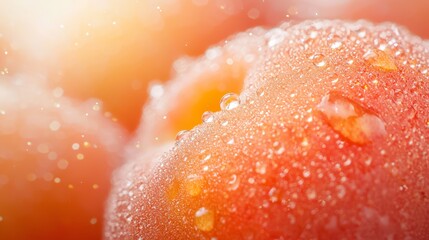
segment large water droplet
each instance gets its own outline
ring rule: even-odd
[[[226,93],[222,98],[220,104],[221,109],[224,110],[231,110],[239,106],[240,102],[239,97],[237,94],[233,93]]]
[[[229,191],[233,191],[237,190],[240,184],[240,179],[236,176],[238,175],[233,174],[230,178],[228,182],[228,184],[227,188]]]
[[[322,54],[315,54],[310,57],[310,60],[311,58],[313,64],[318,67],[325,67],[326,65],[325,56]]]
[[[397,67],[395,63],[393,58],[385,52],[377,49],[376,49],[368,51],[363,55],[364,59],[372,66],[378,69],[385,71],[396,71]]]
[[[214,217],[214,213],[210,210],[203,207],[199,209],[198,209],[195,214],[195,224],[198,229],[202,231],[207,232],[211,231],[214,227],[214,221],[215,221]]]
[[[178,132],[176,136],[176,141],[179,141],[185,137],[188,133],[188,131],[186,130],[182,130]]]
[[[383,120],[367,109],[361,106],[357,103],[336,93],[332,93],[324,97],[317,107],[317,108],[324,116],[330,126],[337,132],[350,141],[357,144],[365,144],[374,140],[375,139],[386,135],[385,124]]]
[[[208,111],[207,111],[203,113],[202,116],[202,121],[205,123],[210,123],[214,121],[214,117],[212,112]]]

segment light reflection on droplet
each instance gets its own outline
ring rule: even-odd
[[[220,102],[220,106],[222,110],[231,110],[239,106],[240,104],[240,100],[238,95],[234,93],[226,93],[222,98]]]
[[[203,113],[202,116],[202,121],[205,123],[210,123],[214,121],[214,117],[212,112],[208,111],[207,111]]]
[[[322,54],[315,54],[310,57],[310,60],[311,58],[313,64],[318,67],[325,67],[326,65],[325,56]]]

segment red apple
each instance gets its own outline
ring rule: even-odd
[[[257,63],[249,67],[240,96],[229,95],[222,100],[222,110],[213,114],[212,121],[202,123],[180,137],[173,148],[160,158],[135,156],[118,173],[108,208],[105,239],[310,239],[314,238],[377,239],[387,238],[412,239],[426,239],[429,235],[428,160],[427,141],[429,134],[428,96],[429,82],[428,67],[429,51],[421,39],[392,24],[373,25],[367,22],[311,21],[293,25],[286,24],[259,37],[266,40],[260,47]],[[170,104],[175,104],[184,98],[171,88],[164,93]],[[144,117],[143,127],[151,121],[161,124],[159,135],[168,125],[156,118]],[[191,100],[170,111],[188,110],[193,104]],[[190,75],[187,81],[197,83],[204,75]],[[182,76],[173,84],[189,86]],[[214,103],[220,99],[203,99]],[[145,169],[148,163],[155,165]],[[183,118],[194,115],[184,114]],[[156,106],[156,100],[150,106]],[[190,85],[189,92],[194,90]]]

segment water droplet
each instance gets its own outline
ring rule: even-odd
[[[303,177],[306,178],[310,177],[311,173],[308,169],[305,169],[303,172]]]
[[[342,42],[340,41],[336,41],[332,43],[330,47],[333,49],[336,49],[342,46]]]
[[[276,141],[276,142],[273,143],[274,151],[277,155],[280,155],[284,153],[285,151],[285,147],[281,143]]]
[[[240,102],[239,97],[237,94],[233,93],[226,93],[222,98],[220,104],[221,109],[224,110],[231,110],[239,106]]]
[[[358,36],[361,38],[364,38],[366,35],[366,30],[362,29],[361,28],[358,32]]]
[[[337,194],[338,198],[342,199],[342,197],[343,199],[346,193],[346,190],[344,186],[343,185],[339,185],[335,188],[337,188]]]
[[[322,54],[315,54],[310,57],[310,60],[311,58],[313,64],[318,67],[325,67],[326,65],[325,56]]]
[[[248,183],[250,184],[254,184],[255,183],[255,179],[253,178],[248,178]]]
[[[279,197],[279,191],[274,187],[272,188],[271,188],[268,194],[270,198],[270,201],[274,203],[278,201]]]
[[[234,138],[232,138],[228,140],[227,143],[229,145],[231,145],[235,143],[235,142]]]
[[[273,47],[284,41],[286,35],[284,31],[281,29],[277,28],[267,33],[269,34],[266,35],[270,35],[270,37],[268,41],[268,45],[269,47]]]
[[[334,74],[330,76],[330,78],[332,85],[336,85],[334,84],[338,83],[339,79],[339,77],[335,72]]]
[[[263,162],[256,162],[256,166],[255,169],[256,173],[263,174],[267,173],[266,172],[267,165]]]
[[[198,209],[195,214],[195,224],[198,229],[202,231],[207,232],[211,231],[214,227],[214,213],[210,210],[207,209],[203,207],[199,209]]]
[[[209,154],[205,156],[202,160],[203,163],[205,163],[211,158],[211,154]]]
[[[385,52],[377,49],[373,50],[371,50],[367,52],[363,56],[366,61],[374,67],[384,71],[395,71],[397,70],[397,66],[396,66],[393,58]]]
[[[210,123],[214,121],[214,117],[212,112],[208,111],[207,111],[203,113],[202,116],[202,121],[205,123]]]
[[[188,133],[188,131],[186,130],[182,130],[178,132],[176,136],[176,139],[174,140],[179,141],[182,139],[184,139],[184,138]]]
[[[369,158],[364,161],[364,162],[366,166],[370,166],[372,162],[372,158],[369,157]]]
[[[308,199],[311,200],[315,199],[317,196],[317,194],[315,190],[313,189],[307,189],[306,194]]]
[[[186,180],[185,185],[186,192],[191,196],[194,197],[199,195],[202,191],[204,184],[204,178],[197,175],[189,175]]]
[[[319,111],[323,114],[329,125],[337,132],[350,141],[357,144],[365,144],[374,140],[375,139],[386,135],[385,124],[383,120],[367,109],[361,106],[357,103],[336,93],[332,93],[322,98],[322,100],[317,107]]]
[[[234,174],[233,174],[230,179],[229,179],[227,188],[229,191],[233,191],[237,190],[240,184],[240,179]]]

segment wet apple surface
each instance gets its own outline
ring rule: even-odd
[[[424,239],[429,236],[428,162],[427,139],[429,135],[428,94],[429,82],[428,67],[429,51],[421,39],[392,24],[375,25],[364,21],[353,23],[338,21],[309,21],[297,24],[289,23],[257,35],[260,44],[252,64],[238,66],[246,68],[241,91],[222,98],[220,111],[203,114],[203,122],[179,137],[170,151],[151,149],[135,153],[116,175],[106,214],[105,239],[310,239],[314,238],[377,239],[381,238]],[[160,131],[141,132],[135,140],[156,139],[166,131],[178,131],[182,125],[175,125],[177,120],[168,122],[170,112],[184,110],[183,118],[195,118],[192,99],[170,108],[182,97],[167,85],[161,98],[169,99],[161,110],[149,107],[141,125],[149,124]],[[170,85],[184,86],[182,92],[193,91],[191,82],[197,84],[204,75],[190,74],[175,79]],[[199,105],[218,103],[220,99],[200,98],[196,90],[192,94]],[[201,62],[217,64],[215,60],[203,58],[198,61],[189,63],[187,69],[198,67],[201,71]],[[162,99],[152,99],[148,106],[156,106]],[[162,143],[174,140],[172,135]],[[227,57],[222,60],[234,64]]]

